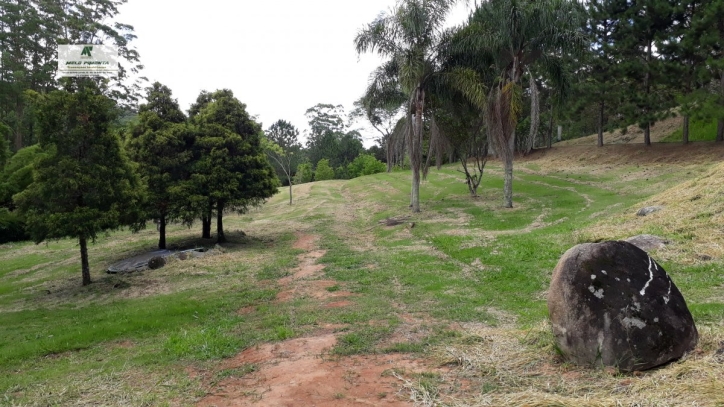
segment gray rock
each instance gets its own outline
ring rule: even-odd
[[[694,322],[683,297],[669,276],[647,253],[630,243],[610,241],[577,245],[566,252],[560,260],[554,271],[548,295],[548,307],[556,344],[566,358],[576,364],[598,366],[612,366],[624,371],[642,370],[649,369],[679,358],[696,346],[698,335]]]
[[[151,258],[148,262],[148,268],[152,270],[158,269],[162,267],[166,264],[166,262],[165,258],[160,256],[158,256]]]
[[[671,242],[660,237],[654,235],[646,234],[642,234],[625,239],[625,241],[630,243],[647,252],[651,250],[659,249],[664,247]]]
[[[645,207],[640,209],[636,214],[638,215],[636,216],[646,216],[652,213],[657,212],[663,209],[663,207],[661,206],[648,206],[650,207]]]

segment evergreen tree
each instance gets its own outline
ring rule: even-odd
[[[133,126],[127,146],[130,158],[139,164],[139,172],[148,186],[148,205],[146,209],[147,216],[158,223],[159,233],[159,249],[166,249],[166,225],[181,216],[184,197],[173,191],[186,177],[186,166],[191,158],[191,147],[194,135],[185,122],[186,118],[180,109],[169,88],[157,82],[148,88],[147,103],[140,106],[138,125]]]
[[[619,74],[629,79],[628,86],[623,86],[624,94],[623,112],[627,113],[630,120],[636,121],[644,131],[644,140],[646,145],[650,145],[650,128],[655,122],[669,116],[669,109],[674,105],[670,87],[667,87],[666,78],[669,62],[657,50],[662,49],[669,38],[673,23],[674,12],[671,2],[667,0],[640,0],[635,2],[626,2],[627,7],[622,7],[616,10],[615,18],[618,22],[613,36],[618,64]]]
[[[10,135],[11,131],[10,127],[1,122],[0,123],[0,169],[1,171],[9,159],[11,154],[9,147],[8,136]]]
[[[619,13],[619,9],[622,5],[620,0],[589,0],[587,5],[588,18],[585,30],[591,42],[589,47],[582,60],[585,69],[580,70],[582,79],[579,83],[580,85],[575,99],[579,104],[579,112],[584,105],[592,102],[596,107],[597,124],[596,128],[598,136],[597,145],[603,147],[603,135],[607,120],[608,112],[616,100],[618,91],[617,78],[614,74],[617,62],[612,49],[614,45],[613,38],[614,31],[618,22],[615,17]]]
[[[708,57],[712,50],[706,43],[706,39],[713,27],[706,17],[705,9],[709,1],[695,0],[681,0],[676,2],[673,10],[674,18],[670,38],[663,43],[659,51],[669,62],[666,66],[669,86],[678,91],[679,95],[677,99],[683,119],[682,140],[685,145],[689,140],[689,125],[690,117],[695,116],[702,118],[702,108],[715,96],[705,87],[711,82],[712,76],[711,68],[707,62]]]
[[[45,155],[38,144],[32,146],[26,147],[20,150],[10,158],[7,164],[0,173],[0,206],[8,208],[12,210],[14,208],[12,196],[23,191],[33,182],[33,169],[36,161]]]
[[[15,151],[36,142],[35,119],[24,93],[27,89],[39,92],[48,92],[59,86],[55,76],[57,68],[57,46],[61,44],[102,44],[118,46],[120,56],[120,72],[116,79],[97,81],[102,85],[104,93],[122,105],[133,106],[138,99],[141,77],[132,79],[131,74],[138,73],[141,68],[138,52],[131,47],[130,43],[135,37],[132,26],[115,21],[119,7],[128,0],[95,0],[91,2],[84,0],[3,0],[0,4],[0,48],[2,55],[0,62],[0,119],[12,128]]]
[[[77,238],[80,245],[82,277],[82,284],[87,286],[91,282],[87,248],[88,241],[94,241],[99,232],[116,229],[124,225],[138,225],[142,194],[141,185],[130,164],[123,154],[118,136],[108,130],[116,114],[115,102],[102,94],[92,82],[83,80],[76,92],[54,91],[47,95],[33,94],[38,110],[39,141],[41,148],[48,153],[36,163],[33,183],[24,191],[14,197],[15,202],[26,221],[29,232],[36,242],[67,237]]]
[[[323,159],[318,162],[315,170],[314,177],[315,181],[331,180],[335,178],[335,174],[327,159]]]
[[[211,93],[203,92],[191,110],[194,114],[191,119],[198,130],[194,145],[194,157],[190,169],[190,188],[185,189],[192,192],[191,201],[196,203],[196,207],[204,222],[203,237],[210,238],[210,221],[215,210],[217,221],[217,239],[219,243],[226,241],[223,229],[223,214],[225,210],[234,210],[243,214],[249,207],[259,205],[277,192],[278,180],[264,152],[261,142],[262,133],[260,125],[253,120],[246,111],[246,106],[237,99],[230,90],[225,89]]]

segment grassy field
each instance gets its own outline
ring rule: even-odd
[[[516,165],[514,209],[502,209],[502,179],[499,165],[489,165],[478,198],[471,198],[455,165],[431,172],[421,189],[422,214],[409,214],[409,172],[402,172],[295,186],[295,205],[288,206],[288,192],[284,189],[263,207],[241,216],[229,215],[225,222],[231,242],[201,258],[172,261],[163,269],[111,276],[102,272],[112,262],[154,248],[156,236],[154,229],[135,234],[120,231],[101,238],[89,249],[94,284],[81,288],[77,242],[65,240],[38,245],[25,242],[0,247],[0,405],[129,405],[193,405],[219,382],[231,376],[242,377],[259,367],[250,365],[234,370],[217,368],[220,361],[256,345],[313,335],[324,326],[333,326],[338,339],[330,354],[339,358],[362,354],[404,353],[447,368],[445,375],[400,376],[401,391],[424,405],[630,406],[724,405],[724,363],[718,364],[715,353],[724,337],[724,284],[720,240],[724,225],[716,210],[723,208],[721,182],[709,182],[706,194],[720,195],[692,213],[692,219],[715,220],[712,234],[691,234],[680,224],[674,232],[658,223],[641,223],[632,215],[644,202],[689,182],[711,178],[712,161],[700,160],[668,164],[664,172],[655,164],[568,163],[535,156]],[[667,233],[672,245],[657,256],[686,298],[702,337],[698,350],[685,360],[644,375],[626,376],[605,371],[588,371],[559,361],[546,322],[546,293],[552,269],[565,250],[584,241],[621,238],[643,232]],[[304,250],[292,247],[301,234],[317,236],[324,281],[334,281],[325,290],[350,292],[348,306],[332,307],[313,295],[300,294],[280,302],[284,279],[292,275]],[[197,238],[200,230],[172,226],[168,242],[180,247],[214,244]],[[404,221],[390,228],[378,222],[393,216]]]

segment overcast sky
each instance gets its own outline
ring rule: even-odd
[[[394,0],[333,1],[329,0],[236,1],[220,0],[130,0],[120,8],[119,21],[134,26],[137,39],[133,41],[146,68],[141,73],[151,81],[158,81],[170,87],[185,111],[202,90],[229,88],[246,105],[249,113],[257,116],[265,129],[279,118],[289,121],[302,131],[308,128],[303,112],[318,103],[342,104],[349,113],[353,103],[364,92],[370,72],[382,62],[376,55],[364,54],[358,57],[354,49],[353,40],[358,31],[382,12],[387,11],[395,4]],[[460,5],[449,15],[448,25],[456,25],[464,21],[468,13],[466,6]],[[375,134],[364,130],[365,146],[369,147]]]

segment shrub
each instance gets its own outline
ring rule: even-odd
[[[314,175],[315,181],[330,180],[335,178],[335,174],[333,169],[329,166],[329,160],[323,159],[317,163],[317,167]]]
[[[0,244],[9,242],[29,240],[30,238],[25,229],[25,224],[19,216],[5,208],[0,208]]]
[[[386,168],[385,164],[378,160],[370,154],[361,154],[355,158],[353,162],[349,164],[348,168],[349,174],[351,178],[378,173],[384,172]]]
[[[297,168],[296,173],[294,177],[294,184],[300,184],[305,183],[313,181],[314,175],[311,164],[307,162],[298,165]]]

